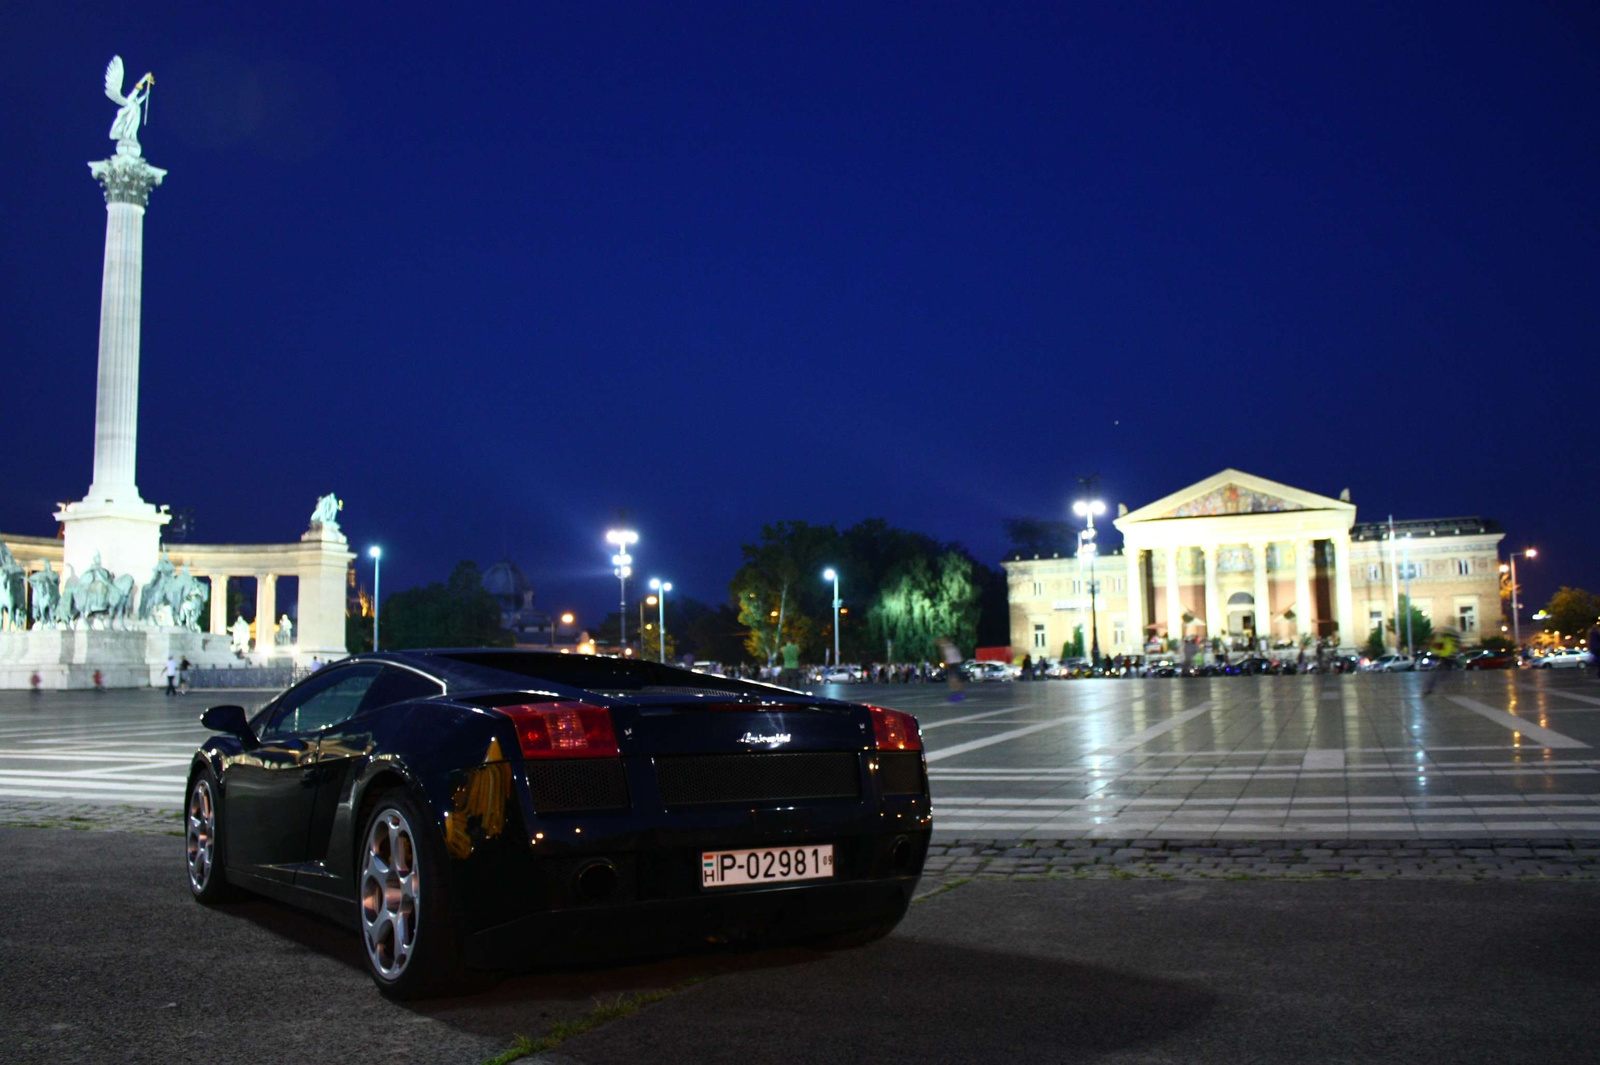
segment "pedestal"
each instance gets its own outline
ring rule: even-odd
[[[295,654],[297,665],[309,665],[314,657],[323,663],[346,657],[346,619],[347,574],[350,561],[356,556],[348,550],[348,541],[335,524],[315,523],[302,537],[302,543],[313,551],[301,563],[299,587],[299,618]]]

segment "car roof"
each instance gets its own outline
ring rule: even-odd
[[[562,654],[558,652],[475,648],[439,648],[365,653],[345,661],[390,662],[421,671],[444,682],[451,695],[475,691],[533,690],[557,699],[637,699],[665,696],[676,697],[754,698],[763,701],[820,701],[814,696],[778,686],[711,675],[650,661],[609,656]]]

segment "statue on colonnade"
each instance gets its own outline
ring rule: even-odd
[[[139,599],[138,616],[141,621],[149,621],[159,605],[167,601],[168,589],[174,577],[174,567],[164,549],[153,571],[151,581],[143,585]]]
[[[230,628],[232,650],[237,654],[242,655],[248,653],[250,646],[250,624],[241,614]]]
[[[150,89],[154,83],[153,74],[148,73],[133,86],[132,92],[124,97],[122,90],[125,73],[121,56],[113,56],[106,69],[104,85],[107,97],[120,106],[108,136],[117,142],[117,154],[137,157],[143,154],[137,135],[143,106],[145,122],[148,122],[148,100]]]
[[[22,629],[26,627],[27,602],[27,586],[24,569],[16,560],[4,543],[0,543],[0,625],[9,622],[9,628]]]
[[[32,575],[29,579],[32,589],[32,603],[31,610],[33,627],[38,628],[54,625],[56,618],[56,612],[61,597],[60,588],[60,575],[55,572],[47,558],[42,570]]]
[[[339,530],[337,517],[344,504],[333,492],[319,497],[310,521],[313,526],[319,525],[330,527],[334,530]]]

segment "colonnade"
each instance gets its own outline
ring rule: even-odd
[[[1222,600],[1219,561],[1223,549],[1243,549],[1249,552],[1255,630],[1260,634],[1270,633],[1271,620],[1293,606],[1296,635],[1318,635],[1318,621],[1338,623],[1341,644],[1352,644],[1360,637],[1353,624],[1354,612],[1350,562],[1351,543],[1348,530],[1332,530],[1324,535],[1298,536],[1287,539],[1255,539],[1239,543],[1217,540],[1188,543],[1177,541],[1142,543],[1125,531],[1124,553],[1128,568],[1129,614],[1136,631],[1148,632],[1147,625],[1155,621],[1146,605],[1144,551],[1162,551],[1165,557],[1161,575],[1153,572],[1148,593],[1153,600],[1157,580],[1162,580],[1166,634],[1174,639],[1185,630],[1180,558],[1184,552],[1200,551],[1204,579],[1203,610],[1206,636],[1218,636],[1228,631],[1228,607]],[[1276,542],[1292,546],[1294,555],[1294,602],[1273,604],[1267,564],[1268,548]],[[1326,541],[1333,561],[1331,580],[1332,618],[1319,618],[1313,596],[1312,560],[1317,542]]]

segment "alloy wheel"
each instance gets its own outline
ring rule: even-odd
[[[390,807],[381,811],[368,833],[361,871],[361,913],[364,943],[374,970],[386,980],[397,980],[404,971],[414,950],[419,912],[419,884],[416,847],[412,828],[400,810]]]
[[[191,886],[195,892],[204,892],[212,876],[215,841],[215,803],[210,781],[203,778],[197,781],[190,794],[186,819],[186,859]]]

